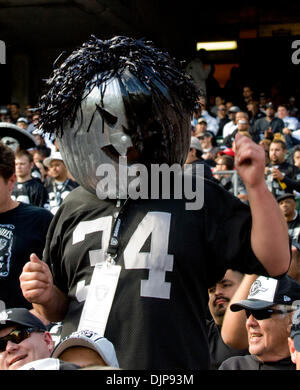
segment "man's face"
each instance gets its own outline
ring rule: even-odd
[[[269,156],[270,160],[273,165],[283,163],[285,159],[286,149],[285,151],[280,143],[271,143],[269,151]]]
[[[300,370],[300,352],[295,349],[294,341],[293,339],[289,337],[288,340],[289,347],[291,356],[291,359],[294,364],[296,364],[296,370]]]
[[[195,127],[195,136],[198,137],[206,131],[207,127],[207,126],[206,122],[202,122],[198,123]]]
[[[0,353],[0,370],[15,370],[21,367],[25,364],[36,360],[50,357],[51,352],[53,347],[53,342],[51,336],[46,332],[42,333],[32,332],[28,338],[26,338],[18,344],[11,341],[7,341],[6,349]],[[0,330],[0,338],[7,336],[11,332],[17,327],[15,326],[11,326]]]
[[[275,114],[275,110],[271,107],[267,107],[266,109],[266,113],[267,117],[272,118],[274,118]]]
[[[16,176],[22,178],[27,176],[31,174],[31,171],[33,167],[33,163],[30,163],[30,162],[27,156],[21,156],[16,158],[15,162]]]
[[[296,207],[296,202],[291,198],[287,198],[289,199],[285,199],[279,202],[279,206],[285,217],[290,217],[294,216]]]
[[[13,188],[15,181],[15,175],[13,175],[9,180],[5,180],[1,175],[0,178],[0,209],[6,205],[7,203],[11,198],[11,192]]]
[[[286,117],[287,115],[288,117],[288,112],[286,108],[282,106],[279,106],[277,110],[277,112],[278,118],[282,119]]]
[[[221,325],[227,307],[230,300],[234,294],[240,284],[242,276],[239,272],[228,270],[224,276],[222,280],[208,290],[209,300],[208,304],[211,313],[216,323]]]
[[[296,151],[294,154],[293,161],[294,159],[294,165],[298,167],[300,167],[300,151]]]
[[[18,122],[17,125],[22,128],[22,129],[27,130],[28,126],[26,123],[21,121],[22,122]]]
[[[209,136],[201,136],[200,135],[199,140],[201,144],[202,149],[206,149],[212,146],[211,143],[211,137]]]
[[[252,95],[252,91],[250,87],[244,87],[243,90],[243,96],[246,98],[250,97]]]
[[[50,164],[49,173],[49,175],[53,178],[57,180],[60,180],[66,178],[67,174],[67,170],[65,164],[60,160],[52,160]]]
[[[246,322],[246,328],[248,336],[249,350],[250,354],[255,355],[262,361],[277,361],[289,356],[288,341],[288,328],[290,320],[290,314],[273,314],[270,318],[262,320],[258,320],[251,314]]]
[[[13,115],[19,113],[20,110],[19,109],[17,106],[18,105],[12,104],[10,106],[11,115],[12,113]]]
[[[220,118],[224,118],[226,115],[226,108],[224,104],[221,104],[218,106],[217,113]]]

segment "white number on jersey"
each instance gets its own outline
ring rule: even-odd
[[[125,269],[149,269],[149,278],[141,281],[140,295],[146,297],[166,299],[170,298],[171,283],[165,281],[165,276],[167,271],[171,272],[173,269],[173,264],[174,260],[173,255],[168,254],[168,249],[171,217],[171,213],[159,212],[148,212],[138,226],[136,230],[130,239],[124,251],[124,261]],[[101,249],[89,251],[89,257],[91,266],[105,261],[105,253],[108,247],[112,225],[112,216],[102,217],[92,221],[83,221],[78,224],[73,233],[73,245],[85,240],[87,234],[102,231],[102,236]],[[85,281],[81,281],[77,283],[76,297],[79,302],[83,302],[86,298],[88,286],[85,285]],[[151,245],[149,253],[141,252],[143,245],[151,234]]]

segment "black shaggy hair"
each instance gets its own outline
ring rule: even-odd
[[[95,86],[99,87],[103,99],[107,82],[114,77],[118,78],[128,120],[128,129],[123,129],[131,138],[136,149],[147,160],[165,162],[176,161],[171,156],[175,153],[180,154],[184,149],[190,134],[187,124],[187,119],[195,108],[199,97],[191,78],[184,71],[181,63],[170,57],[168,53],[155,48],[152,43],[143,39],[137,40],[122,36],[115,37],[109,40],[101,40],[92,35],[90,39],[77,49],[58,66],[60,56],[54,65],[53,74],[46,81],[46,92],[40,99],[38,110],[41,112],[39,126],[43,131],[62,136],[68,122],[73,128],[78,110],[81,110],[81,102],[91,91]],[[101,111],[102,101],[94,108],[103,116]]]

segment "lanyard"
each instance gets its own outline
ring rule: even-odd
[[[113,214],[114,222],[112,228],[108,247],[106,253],[107,256],[106,260],[108,263],[115,264],[115,261],[119,247],[119,234],[120,228],[122,221],[122,217],[124,213],[125,207],[129,200],[129,196],[125,201],[121,207],[121,200],[118,200],[116,206],[115,210]]]

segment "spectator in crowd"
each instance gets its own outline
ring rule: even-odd
[[[16,124],[18,119],[21,115],[20,110],[20,104],[18,102],[14,102],[10,104],[10,109],[9,107],[10,112],[10,116],[12,121],[12,123]]]
[[[56,214],[56,213],[63,201],[66,197],[72,190],[79,185],[74,181],[68,177],[68,171],[59,151],[50,156],[46,158],[43,162],[44,166],[48,168],[48,177],[45,182],[45,187],[47,191],[49,200],[49,207],[52,214]]]
[[[198,138],[200,136],[204,134],[207,130],[207,121],[203,118],[202,117],[198,119],[198,122],[196,126],[195,127],[195,131],[194,136]]]
[[[284,127],[282,131],[283,135],[284,133],[285,140],[287,144],[287,148],[289,149],[293,148],[294,145],[300,144],[300,141],[299,136],[297,131],[300,126],[300,124],[297,118],[289,116],[289,111],[287,106],[282,104],[278,106],[277,113],[277,117],[281,119],[284,123]]]
[[[282,104],[278,106],[277,111],[277,117],[281,119],[284,123],[284,127],[283,132],[284,134],[286,129],[290,133],[299,128],[299,122],[297,119],[297,118],[289,116],[289,111],[287,106]]]
[[[265,162],[266,166],[270,164],[269,151],[271,142],[272,141],[266,138],[265,138],[260,141],[259,140],[259,145],[261,145],[265,152]]]
[[[207,130],[210,131],[216,136],[218,132],[218,123],[216,119],[208,113],[207,108],[207,102],[205,97],[200,97],[199,100],[199,104],[201,107],[201,116],[206,120],[207,124]]]
[[[266,107],[269,99],[268,98],[265,92],[261,92],[259,95],[259,107],[262,113],[266,114]]]
[[[248,85],[243,86],[242,97],[241,101],[240,106],[243,111],[246,111],[247,109],[247,105],[254,100],[254,92],[252,87]]]
[[[24,263],[33,251],[41,257],[44,248],[47,231],[53,215],[45,209],[23,203],[18,202],[12,199],[11,194],[16,180],[15,169],[15,156],[12,150],[8,147],[0,143],[0,244],[0,297],[7,307],[19,307],[32,308],[32,306],[23,296],[20,287],[19,279]]]
[[[23,308],[11,308],[0,312],[0,370],[16,370],[29,363],[39,359],[49,358],[53,349],[54,345],[51,335],[43,323],[27,309]]]
[[[227,146],[227,147],[231,148],[235,138],[236,133],[239,132],[244,135],[246,135],[242,133],[249,133],[250,129],[248,112],[240,111],[236,113],[235,118],[235,124],[236,122],[235,128],[232,133],[226,136],[223,140],[223,145]],[[247,134],[248,137],[251,134]]]
[[[41,149],[35,149],[33,153],[33,160],[34,164],[39,171],[40,175],[40,179],[42,183],[43,183],[47,175],[47,169],[44,165],[43,162],[45,159],[45,158],[49,157],[48,153],[45,150]]]
[[[207,63],[207,53],[205,49],[201,49],[195,53],[195,57],[188,63],[186,68],[186,72],[189,73],[193,80],[196,88],[201,91],[202,94],[206,95],[206,81],[211,71],[211,65]]]
[[[223,137],[223,130],[224,126],[231,120],[228,117],[226,108],[225,104],[220,104],[217,109],[217,116],[216,118],[219,126],[217,136],[219,137]]]
[[[224,105],[225,101],[223,97],[221,96],[215,96],[214,101],[215,105],[210,108],[210,110],[209,110],[214,117],[217,117],[217,112],[220,105]]]
[[[244,355],[249,353],[247,349],[243,350],[236,350],[225,344],[221,336],[221,330],[225,312],[232,297],[239,285],[244,275],[237,271],[227,270],[223,278],[213,286],[208,289],[209,299],[208,304],[212,319],[207,321],[208,334],[211,362],[211,369],[217,369],[223,361],[232,356],[240,355]]]
[[[265,170],[268,187],[275,197],[277,197],[286,193],[291,193],[295,190],[299,192],[300,190],[300,172],[299,168],[287,162],[285,158],[287,150],[285,142],[279,139],[276,139],[271,142],[269,152],[269,156],[270,162]]]
[[[285,193],[285,194],[278,197],[277,196],[277,201],[281,210],[288,225],[288,229],[289,235],[293,241],[300,243],[300,234],[299,236],[300,230],[300,216],[297,210],[296,211],[296,206],[295,195],[290,193]]]
[[[299,168],[300,168],[300,145],[296,145],[293,150],[293,162],[292,160],[293,165],[294,165]]]
[[[298,308],[295,312],[292,319],[292,324],[291,329],[290,336],[288,339],[289,348],[292,362],[296,365],[296,370],[300,370],[300,317],[300,308]]]
[[[84,330],[73,332],[73,333],[62,340],[54,349],[51,356],[66,362],[75,364],[82,368],[92,366],[102,367],[106,366],[115,368],[119,368],[119,365],[114,346],[111,342],[104,337],[99,336],[96,332]]]
[[[28,104],[25,107],[25,118],[26,118],[28,122],[28,126],[32,121],[33,111],[33,109],[32,105]]]
[[[46,145],[44,137],[40,134],[36,134],[35,131],[33,135],[37,143],[36,151],[41,151],[47,156],[45,157],[49,157],[51,153],[51,149],[48,147]]]
[[[256,121],[252,129],[252,136],[254,141],[258,143],[261,139],[265,138],[268,132],[272,135],[276,133],[282,133],[284,126],[284,122],[279,118],[275,118],[276,109],[275,105],[271,102],[266,104],[266,116],[260,119],[256,120]]]
[[[205,132],[197,137],[199,139],[203,153],[202,158],[207,161],[207,163],[211,166],[215,166],[215,165],[214,161],[219,151],[218,145],[217,147],[214,135],[209,131],[205,131]]]
[[[32,171],[34,164],[32,155],[26,150],[19,150],[15,155],[16,181],[14,187],[12,191],[12,199],[16,201],[25,203],[30,204],[35,206],[48,208],[48,194],[46,190],[41,181],[37,179],[32,177]]]
[[[193,165],[202,164],[204,165],[204,177],[210,179],[210,180],[214,180],[210,165],[202,158],[203,151],[202,150],[201,144],[198,138],[192,136],[191,139],[190,149],[188,154],[187,157],[186,164],[191,164],[193,167]]]
[[[197,108],[194,108],[192,115],[191,125],[192,129],[192,135],[195,135],[199,119],[201,118],[201,114],[202,112],[200,104],[197,104]]]
[[[234,312],[243,311],[244,315],[248,319],[240,322],[238,326],[246,326],[247,337],[248,341],[250,355],[231,357],[221,364],[219,370],[294,370],[295,366],[291,359],[288,344],[288,339],[290,327],[292,320],[292,314],[296,308],[293,302],[300,299],[300,284],[288,275],[278,280],[271,278],[260,276],[255,280],[250,289],[247,298],[236,302],[231,301],[230,310]],[[237,336],[233,334],[234,326],[232,326],[231,334],[234,339]],[[233,321],[237,321],[236,317]]]
[[[16,122],[16,125],[20,127],[25,130],[27,130],[28,126],[28,120],[24,117],[19,117]]]
[[[228,109],[229,120],[231,121],[224,125],[223,130],[223,139],[225,139],[228,135],[232,134],[237,127],[236,116],[237,113],[241,111],[239,107],[235,106],[233,106]]]
[[[277,198],[277,201],[287,223],[288,227],[288,232],[291,240],[292,248],[292,258],[290,267],[288,273],[289,275],[298,281],[300,281],[300,244],[300,217],[298,212],[296,208],[296,204],[295,195],[287,193],[282,195]]]
[[[253,127],[256,121],[257,120],[267,116],[260,110],[259,103],[260,102],[252,100],[254,101],[250,101],[247,105],[247,110],[250,118],[249,121],[250,126]]]
[[[32,115],[32,121],[29,125],[27,129],[28,132],[33,133],[33,131],[38,129],[38,124],[40,116],[40,115],[39,111],[34,111]]]
[[[226,171],[230,171],[234,170],[234,158],[228,155],[223,155],[216,158],[216,165],[215,169],[217,172]],[[233,191],[233,189],[232,174],[223,174],[219,175],[215,173],[214,172],[214,176],[226,190],[230,190]]]
[[[63,320],[63,332],[68,334],[75,330],[80,320],[84,323],[85,318],[83,306],[92,307],[95,318],[99,318],[96,308],[86,294],[86,288],[90,283],[89,292],[93,291],[91,279],[95,262],[105,261],[105,256],[114,253],[115,264],[111,269],[120,274],[112,303],[107,309],[108,322],[103,324],[104,312],[100,315],[103,333],[114,345],[122,369],[154,369],[189,368],[206,369],[210,366],[206,327],[207,289],[221,279],[227,269],[235,269],[245,273],[270,274],[274,277],[285,273],[289,265],[289,244],[286,224],[275,200],[267,189],[264,178],[264,154],[260,147],[249,139],[238,134],[236,138],[236,168],[248,191],[251,210],[211,180],[204,180],[204,203],[201,209],[187,212],[185,199],[128,199],[128,204],[114,199],[99,200],[101,193],[92,181],[100,163],[109,159],[102,149],[107,143],[107,134],[113,133],[107,153],[117,147],[121,155],[129,157],[139,155],[137,160],[150,167],[152,162],[169,164],[184,161],[190,145],[190,115],[197,97],[192,82],[176,66],[170,56],[146,42],[125,37],[116,37],[104,42],[93,36],[72,55],[72,64],[68,61],[57,67],[40,104],[43,130],[50,132],[61,127],[63,121],[63,135],[57,133],[61,150],[66,157],[66,163],[80,185],[65,200],[54,218],[48,234],[49,240],[42,262],[37,258],[25,265],[20,280],[24,296],[34,303],[35,309],[49,320]],[[129,110],[122,111],[123,91],[134,86],[134,93]],[[99,91],[99,107],[88,94],[83,102],[80,98],[86,89],[84,81],[95,91]],[[79,120],[73,127],[66,121],[68,107]],[[120,229],[113,229],[112,218],[121,202],[123,207],[116,221]],[[111,231],[123,243],[112,250]],[[75,98],[75,101],[58,101],[56,95],[67,86],[63,99]],[[88,131],[85,124],[94,110],[98,112]],[[124,119],[124,124],[113,122],[114,131],[111,127],[113,117],[105,121],[108,112],[119,120]],[[151,254],[145,256],[140,252],[150,250],[146,242],[151,234]],[[148,82],[149,100],[145,98],[144,79]],[[129,122],[133,132],[130,138],[124,131]],[[88,76],[84,72],[82,62],[90,65]],[[160,118],[158,132],[155,118]],[[124,88],[118,88],[121,77]],[[203,260],[199,262],[199,255],[205,253]],[[90,82],[97,79],[97,88]],[[156,349],[157,344],[169,347]],[[99,74],[99,63],[104,73]],[[66,84],[57,83],[57,77]],[[83,161],[77,156],[86,156]],[[102,246],[99,242],[100,234],[102,238]]]

